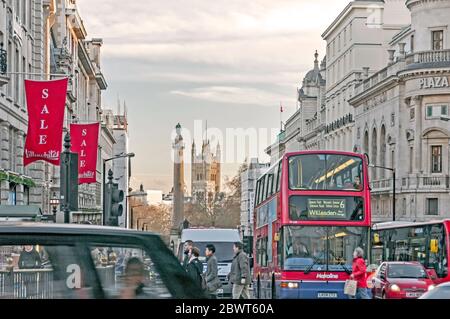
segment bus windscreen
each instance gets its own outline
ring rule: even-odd
[[[351,272],[353,256],[353,252],[356,247],[361,247],[367,257],[368,243],[368,227],[362,227],[307,226],[283,226],[283,239],[282,243],[284,252],[283,265],[284,270],[299,271],[342,271]]]
[[[363,162],[361,158],[353,156],[338,154],[304,154],[289,157],[289,188],[292,190],[308,190],[359,191],[363,191]]]

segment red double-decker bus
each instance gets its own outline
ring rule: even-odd
[[[450,253],[450,219],[421,222],[388,222],[375,224],[372,228],[372,244],[371,249],[373,262],[379,264],[383,261],[418,261],[427,269],[433,280],[436,284],[450,281],[450,267],[448,261]]]
[[[254,267],[253,272],[256,297],[264,298],[348,298],[343,292],[345,280],[350,276],[354,248],[359,247],[363,248],[367,257],[370,241],[370,231],[371,221],[369,184],[367,170],[368,164],[366,158],[362,154],[334,151],[300,151],[286,154],[263,175],[257,181],[254,216]]]

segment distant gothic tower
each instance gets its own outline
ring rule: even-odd
[[[174,142],[172,146],[174,153],[174,161],[173,184],[173,206],[172,225],[172,229],[175,231],[180,229],[180,226],[183,220],[184,210],[184,191],[185,187],[184,182],[184,143],[183,138],[181,134],[181,125],[178,123],[176,127],[176,136]]]
[[[215,154],[212,153],[209,140],[207,140],[202,143],[201,153],[197,155],[196,150],[195,140],[192,144],[191,163],[191,192],[194,202],[199,193],[208,194],[209,192],[216,193],[221,192],[221,153],[220,144],[218,143],[215,150]]]

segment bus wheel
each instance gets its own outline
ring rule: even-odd
[[[261,286],[260,277],[258,274],[257,280],[256,291],[256,295],[257,299],[261,299]]]
[[[276,289],[275,278],[273,274],[272,276],[271,292],[271,295],[272,299],[276,299]]]

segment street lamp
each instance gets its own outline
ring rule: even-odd
[[[53,217],[55,224],[56,222],[56,218],[57,208],[60,202],[59,198],[57,197],[56,192],[53,192],[53,195],[51,199],[50,200],[50,204],[52,205]]]
[[[392,207],[393,215],[393,221],[395,221],[396,215],[395,195],[396,189],[395,185],[396,179],[396,177],[395,168],[386,167],[382,166],[375,165],[373,164],[369,164],[369,167],[375,168],[379,168],[392,171],[393,176],[393,203]]]
[[[105,159],[103,159],[103,168],[102,172],[103,188],[103,224],[105,224],[105,219],[104,221],[105,215],[106,205],[105,200],[106,184],[105,180],[106,162],[114,160],[120,158],[130,158],[135,157],[135,153],[125,153],[127,154],[122,153],[120,154],[115,156],[111,158]]]

